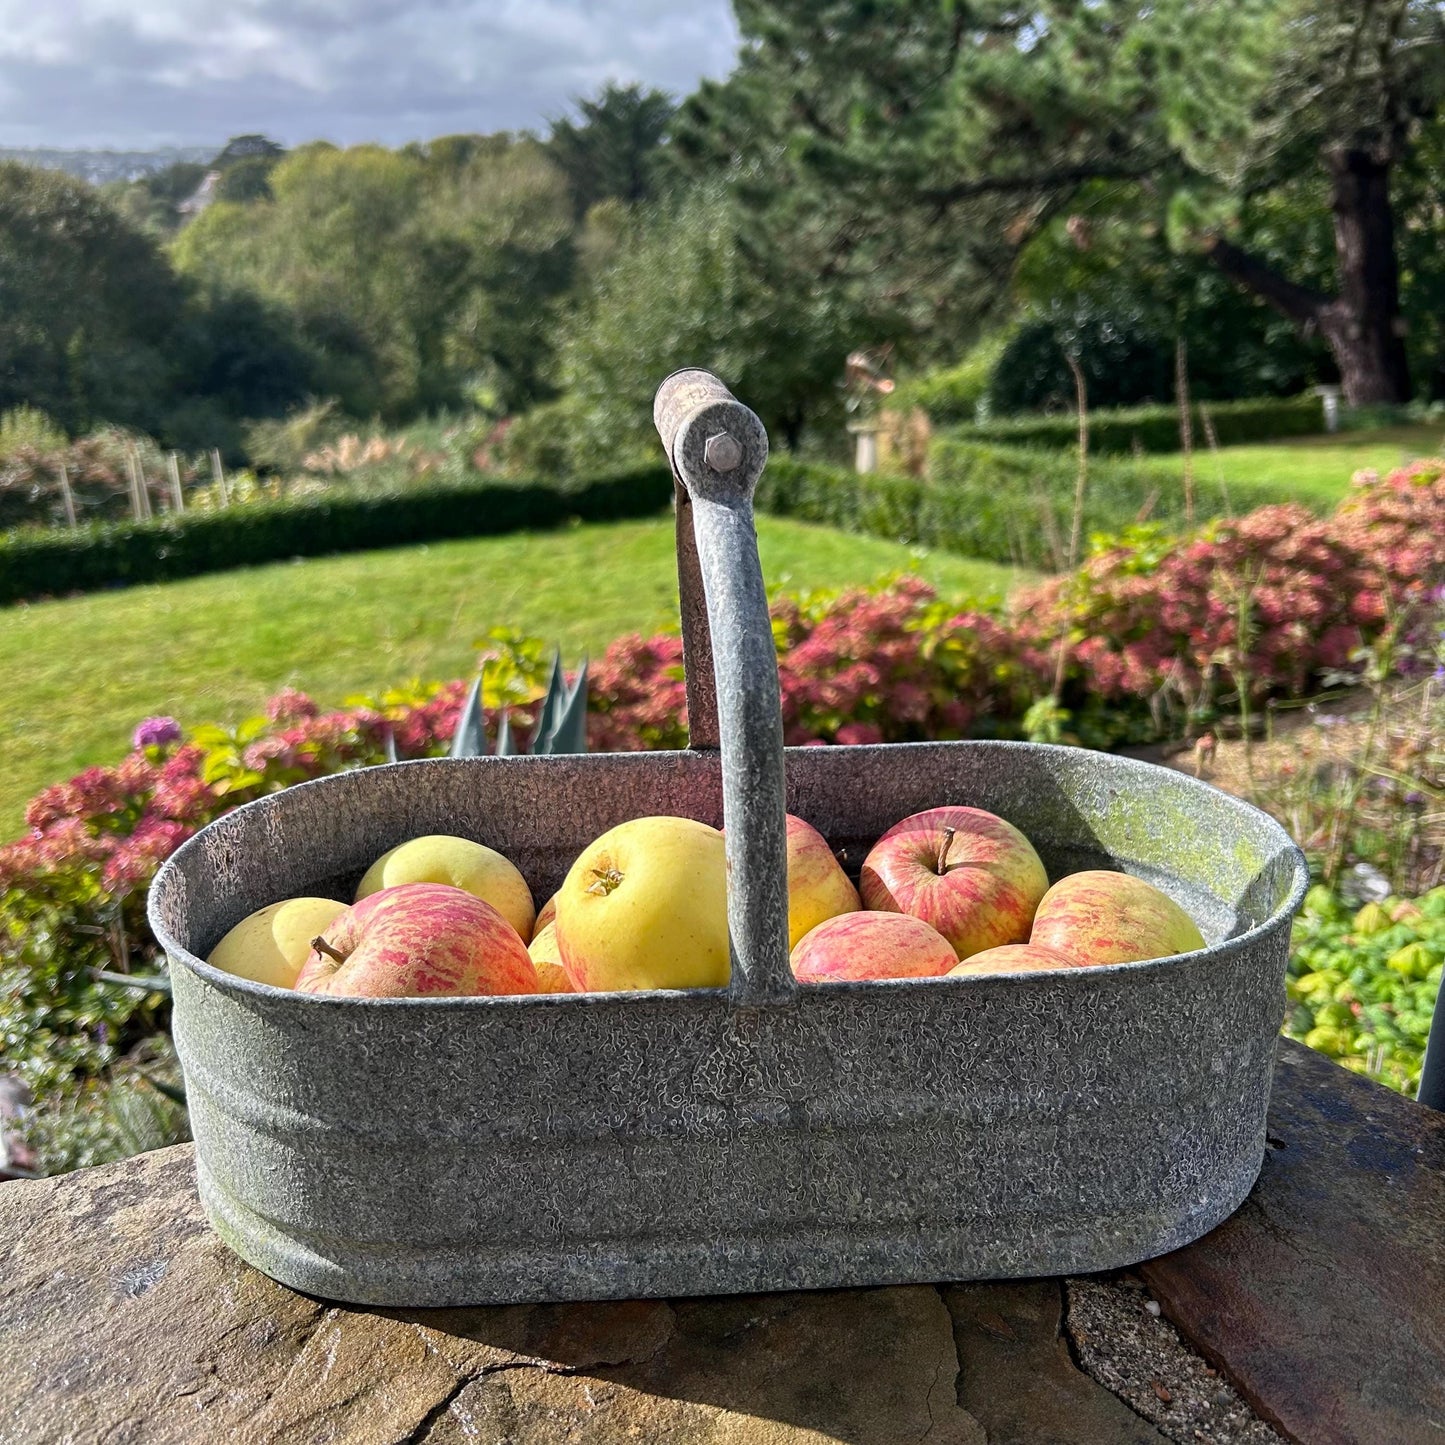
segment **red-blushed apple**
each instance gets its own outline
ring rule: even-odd
[[[1162,958],[1204,947],[1204,940],[1196,924],[1178,904],[1146,881],[1128,874],[1103,870],[1088,870],[1064,876],[1047,891],[1035,914],[1030,943],[1060,951],[1082,964],[1100,965]]]
[[[861,908],[859,895],[821,833],[803,819],[790,814],[786,818],[789,942],[790,949],[821,922],[839,915],[857,911]]]
[[[1054,970],[1075,968],[1085,966],[1053,949],[1033,944],[1009,944],[982,951],[959,963],[948,972],[950,976],[967,976],[986,973]]]
[[[493,906],[465,891],[445,884],[405,884],[375,892],[346,910],[313,943],[313,949],[295,984],[299,992],[364,997],[407,997],[533,994],[538,991],[536,972],[516,930]]]
[[[539,993],[571,993],[575,991],[565,970],[556,936],[555,923],[549,922],[539,931],[529,946],[528,951],[536,973]]]
[[[951,944],[929,925],[909,914],[857,911],[825,920],[805,935],[793,949],[789,958],[795,978],[806,983],[897,978],[937,977],[946,973],[958,962]]]
[[[693,819],[655,815],[624,822],[595,839],[574,862],[558,894],[556,925],[559,948],[569,977],[578,992],[722,987],[730,980],[730,956],[727,917],[725,844],[720,831]]]
[[[558,894],[554,893],[543,905],[537,914],[532,931],[532,939],[534,940],[540,936],[544,929],[555,921]]]
[[[534,934],[534,907],[531,892],[520,871],[504,855],[478,842],[450,835],[426,835],[412,839],[386,852],[372,864],[358,885],[356,902],[382,889],[407,884],[423,883],[451,885],[470,893],[493,906],[511,924],[525,944]]]
[[[962,806],[934,808],[903,819],[878,840],[863,863],[860,888],[864,908],[910,914],[931,925],[951,943],[960,961],[992,947],[1027,941],[1036,906],[1049,887],[1041,859],[1025,836],[1006,820],[983,810]]]

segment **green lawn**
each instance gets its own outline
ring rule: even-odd
[[[115,762],[127,749],[134,724],[147,714],[173,714],[186,725],[248,716],[283,685],[298,686],[327,704],[407,680],[456,677],[469,670],[476,641],[498,624],[559,642],[569,660],[586,651],[595,657],[618,635],[676,626],[676,581],[671,518],[454,542],[282,564],[0,610],[0,675],[11,677],[13,690],[0,717],[0,839],[20,832],[25,801],[46,784],[66,778],[88,764]],[[798,590],[865,582],[911,567],[945,593],[1003,593],[1027,575],[999,566],[767,517],[758,520],[765,579]]]
[[[1257,503],[1251,494],[1256,487],[1289,488],[1307,505],[1327,510],[1347,492],[1354,471],[1369,467],[1383,472],[1417,457],[1439,455],[1445,448],[1445,424],[1338,433],[1284,440],[1275,443],[1221,448],[1217,455],[1202,450],[1195,455],[1196,484],[1205,498],[1217,499],[1221,478],[1228,488],[1231,510],[1244,510]],[[1177,453],[1169,459],[1182,466],[1182,459]]]

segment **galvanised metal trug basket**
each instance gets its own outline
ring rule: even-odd
[[[172,964],[175,1040],[186,1074],[202,1201],[219,1235],[245,1259],[286,1285],[336,1300],[402,1306],[676,1295],[1047,1275],[1123,1266],[1191,1242],[1238,1207],[1260,1170],[1291,919],[1308,881],[1302,855],[1274,820],[1178,772],[1084,750],[1001,742],[783,749],[778,677],[750,501],[768,449],[762,424],[709,374],[689,370],[662,384],[655,419],[677,476],[679,559],[693,745],[687,752],[416,761],[349,772],[292,788],[221,817],[178,850],[157,875],[149,919]],[[729,989],[601,995],[361,1000],[300,995],[223,974],[201,960],[228,928],[262,905],[305,893],[345,897],[380,852],[421,833],[452,832],[488,843],[517,863],[540,902],[587,843],[612,825],[643,814],[679,814],[726,826],[733,966]],[[1209,945],[1167,960],[1058,972],[795,987],[787,961],[784,809],[818,826],[854,876],[869,845],[899,818],[943,803],[976,805],[1007,817],[1034,841],[1053,877],[1084,867],[1118,867],[1153,880],[1192,912]]]

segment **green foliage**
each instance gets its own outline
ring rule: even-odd
[[[654,198],[657,156],[674,110],[673,100],[664,92],[608,83],[596,99],[577,101],[580,123],[566,118],[554,121],[546,144],[549,153],[566,178],[576,217],[580,220],[599,200],[616,199],[632,206]]]
[[[184,293],[153,241],[130,228],[87,184],[60,174],[0,162],[0,387],[0,410],[24,403],[39,408],[70,432],[82,430],[97,416],[156,429],[168,400],[180,387],[170,352],[184,308]]]
[[[1393,898],[1364,908],[1353,914],[1339,896],[1319,885],[1311,890],[1294,928],[1294,945],[1287,980],[1289,1006],[1284,1031],[1354,1070],[1409,1095],[1418,1089],[1423,1053],[1445,966],[1445,888],[1436,888],[1414,903]]]
[[[23,1122],[22,1131],[37,1160],[39,1172],[47,1176],[114,1161],[188,1140],[191,1136],[178,1063],[169,1037],[160,1033],[145,1040],[104,1077],[80,1080],[49,1094]]]
[[[1213,403],[1192,408],[1193,432],[1196,447],[1203,451],[1206,412],[1221,446],[1321,433],[1324,419],[1319,397],[1309,395],[1296,398]],[[1089,453],[1128,455],[1132,453],[1174,453],[1181,449],[1179,408],[1161,405],[1117,410],[1090,410],[1088,415]],[[1076,415],[1009,418],[957,429],[953,436],[968,442],[1078,450],[1078,420]]]
[[[501,411],[516,410],[546,394],[556,310],[572,276],[572,212],[565,181],[538,142],[482,137],[459,164],[445,147],[433,158],[418,148],[397,152],[370,145],[344,150],[316,143],[291,153],[268,173],[270,199],[243,205],[217,201],[181,234],[173,247],[177,267],[209,290],[250,292],[288,313],[312,362],[318,390],[355,416],[407,417],[485,396]]]
[[[167,516],[150,521],[95,525],[60,534],[23,531],[0,533],[0,604],[36,597],[177,578],[289,558],[404,545],[443,538],[494,535],[525,529],[559,527],[574,518],[594,521],[648,515],[666,506],[673,492],[670,473],[653,466],[568,485],[496,482],[456,486],[419,486],[400,494],[362,494],[334,491],[298,499]]]
[[[1004,416],[1025,412],[1068,408],[1076,405],[1076,385],[1065,354],[1075,357],[1085,378],[1089,408],[1114,408],[1156,401],[1172,393],[1172,349],[1161,344],[1137,316],[1120,306],[1100,314],[1072,298],[1052,304],[1048,315],[1030,320],[1020,327],[996,363],[989,395],[991,412]]]
[[[216,187],[215,201],[244,205],[271,198],[269,177],[276,163],[274,158],[258,155],[239,159],[223,171]]]
[[[140,935],[144,904],[137,898],[116,901],[102,886],[97,870],[85,867],[84,858],[74,858],[35,875],[0,883],[0,1053],[38,1095],[52,1091],[73,1078],[99,1077],[114,1064],[129,1044],[165,1021],[169,1001],[163,995],[119,987],[96,978],[96,971],[113,968],[123,937]]]
[[[259,420],[246,428],[245,449],[251,461],[259,468],[286,476],[298,474],[303,471],[306,457],[337,437],[343,425],[334,400],[314,401],[282,418],[273,420]]]
[[[1013,327],[1002,327],[981,340],[960,362],[927,371],[902,381],[888,401],[886,409],[906,411],[916,406],[924,409],[935,428],[980,420],[980,408],[987,408],[995,371],[1014,334]]]
[[[66,435],[44,412],[35,407],[22,404],[0,414],[0,462],[4,462],[22,448],[40,452],[62,450],[69,443]]]
[[[521,638],[520,659],[525,665],[525,673],[519,672],[519,650],[511,635],[494,630],[492,636],[509,644],[502,649],[500,681],[491,675],[498,670],[484,660],[483,671],[473,680],[460,709],[448,754],[454,758],[485,756],[492,750],[499,756],[581,753],[587,752],[586,726],[588,701],[587,683],[588,665],[585,658],[569,687],[562,669],[560,648],[554,653],[545,688],[536,696],[532,687],[518,700],[537,704],[530,740],[520,744],[514,737],[505,700],[502,704],[494,749],[489,749],[486,733],[485,710],[499,692],[505,699],[508,685],[526,676],[535,682],[537,643]],[[395,762],[394,747],[390,759]]]
[[[844,296],[813,287],[790,290],[769,283],[740,240],[734,206],[717,190],[698,190],[675,203],[641,211],[631,237],[599,277],[571,325],[562,349],[560,379],[567,393],[573,466],[595,465],[596,457],[628,457],[632,450],[656,446],[651,424],[653,394],[660,379],[683,363],[708,368],[720,376],[759,413],[779,444],[795,446],[805,429],[827,418],[841,422],[839,380],[851,330]]]
[[[930,480],[876,473],[864,475],[821,464],[774,459],[764,474],[757,497],[758,508],[780,515],[995,561],[1062,570],[1062,547],[1069,534],[1077,465],[1067,453],[981,443],[949,435],[934,441]],[[1163,463],[1102,456],[1091,461],[1083,523],[1084,533],[1117,533],[1146,518],[1165,523],[1182,523],[1186,503],[1178,471]],[[1287,489],[1252,488],[1251,503],[1290,499]],[[1201,504],[1208,514],[1213,495],[1201,488]]]
[[[1300,336],[1293,324],[1233,284],[1198,248],[1173,246],[1158,221],[1158,189],[1148,180],[1135,184],[1099,182],[1086,186],[1023,247],[1013,278],[1013,292],[1022,304],[1023,327],[993,398],[999,411],[1075,405],[1073,380],[1063,354],[1066,349],[1077,355],[1086,373],[1091,407],[1126,405],[1174,397],[1176,342],[1186,341],[1189,392],[1196,399],[1224,399],[1293,393],[1332,376],[1323,344]],[[1333,239],[1326,186],[1315,178],[1249,200],[1240,212],[1236,237],[1273,266],[1325,291],[1333,282]]]
[[[1396,390],[1401,379],[1382,346],[1364,362],[1359,327],[1389,336],[1399,315],[1391,286],[1370,285],[1364,271],[1386,265],[1388,168],[1409,158],[1445,91],[1445,32],[1437,0],[1361,6],[1353,0],[1159,0],[1044,0],[1026,7],[993,0],[860,5],[844,0],[737,0],[743,50],[729,79],[707,84],[682,108],[671,149],[696,172],[727,173],[765,238],[806,258],[808,269],[868,296],[901,340],[958,334],[1011,304],[1007,279],[1032,238],[1082,203],[1107,206],[1103,189],[1133,190],[1135,245],[1125,249],[1131,267],[1142,257],[1166,284],[1153,297],[1168,323],[1200,310],[1189,294],[1198,266],[1169,267],[1160,248],[1163,239],[1276,305],[1306,335],[1321,329],[1360,393]],[[1335,276],[1318,293],[1287,249],[1280,265],[1244,265],[1238,250],[1251,201],[1301,177],[1329,185],[1342,218]],[[1170,354],[1175,334],[1133,305],[1110,305],[1107,320]],[[1382,167],[1383,189],[1352,186],[1345,156]],[[1242,316],[1248,353],[1260,354],[1261,321]],[[1067,282],[1043,300],[1072,305]],[[1131,299],[1126,267],[1116,300]]]

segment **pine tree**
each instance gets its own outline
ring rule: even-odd
[[[691,168],[728,173],[764,231],[778,237],[801,227],[801,248],[822,272],[894,302],[921,327],[933,307],[947,320],[977,315],[1000,295],[1021,248],[1087,184],[1109,180],[1147,188],[1177,245],[1198,248],[1223,273],[1329,344],[1351,403],[1397,402],[1409,397],[1390,182],[1445,93],[1445,0],[1042,0],[1023,6],[1004,0],[735,0],[744,43],[738,70],[727,81],[702,86],[675,124],[674,149]],[[1248,200],[1311,167],[1326,175],[1334,220],[1335,291],[1303,284],[1239,244],[1237,217]]]

